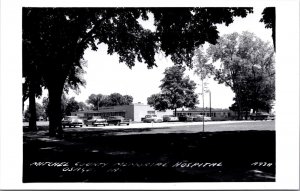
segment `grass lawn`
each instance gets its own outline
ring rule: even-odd
[[[170,133],[148,134],[142,132],[150,129],[141,129],[133,134],[118,134],[114,131],[90,131],[66,132],[63,140],[48,138],[43,132],[33,133],[28,132],[24,133],[24,155],[23,182],[256,182],[275,181],[275,131],[227,131],[192,133]]]

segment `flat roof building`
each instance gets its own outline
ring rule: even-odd
[[[148,105],[140,103],[135,103],[128,105],[124,105],[105,107],[100,107],[99,110],[91,110],[72,112],[71,115],[77,116],[83,119],[89,119],[95,116],[100,116],[104,118],[108,118],[110,116],[121,116],[136,122],[141,122],[145,115],[154,114],[159,117],[163,117],[165,115],[174,115],[174,110],[158,111],[152,107]],[[176,116],[186,115],[188,116],[203,115],[208,116],[212,118],[212,120],[231,120],[237,118],[237,113],[228,109],[204,108],[204,110],[201,108],[194,109],[177,109]],[[244,117],[246,113],[242,112],[242,117]]]
[[[237,119],[237,112],[227,109],[222,109],[214,108],[208,109],[210,108],[194,108],[196,109],[178,110],[177,111],[177,116],[184,115],[190,116],[201,115],[207,116],[212,118],[212,120],[217,120],[215,121],[224,120],[230,120]],[[245,111],[241,111],[241,116],[243,119],[247,115]]]
[[[71,116],[72,115],[77,116],[81,118],[86,119],[90,118],[93,116],[100,116],[104,118],[106,118],[110,116],[122,116],[126,118],[130,119],[133,121],[139,122],[146,116],[144,115],[155,114],[160,117],[164,115],[173,115],[173,111],[172,110],[160,111],[155,110],[154,108],[148,105],[140,103],[135,103],[135,104],[104,107],[100,107],[99,110],[92,110],[84,111],[72,112]]]

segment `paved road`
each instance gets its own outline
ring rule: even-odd
[[[141,134],[141,133],[145,134],[168,133],[194,133],[203,131],[203,122],[174,122],[172,123],[135,123],[128,125],[130,126],[125,125],[117,126],[107,126],[103,127],[103,126],[94,127],[90,126],[88,127],[84,126],[83,128],[68,128],[64,130],[68,132],[77,131],[103,131],[108,130],[113,133],[121,135],[122,134]],[[275,121],[214,121],[209,122],[205,122],[204,129],[205,132],[228,131],[237,131],[258,130],[268,130],[275,131]]]
[[[132,123],[128,126],[126,125],[116,126],[112,125],[108,126],[101,126],[95,127],[91,126],[79,128],[65,128],[64,130],[68,132],[76,131],[80,132],[81,131],[104,131],[108,130],[116,134],[138,134],[142,133],[145,134],[168,133],[188,133],[203,132],[203,122],[165,122],[163,123]],[[252,121],[215,121],[205,122],[204,127],[204,132],[228,131],[235,131],[256,130],[271,130],[271,131],[275,130],[275,121]],[[48,122],[37,122],[37,125],[43,127],[47,129]],[[26,122],[22,125],[26,126]]]

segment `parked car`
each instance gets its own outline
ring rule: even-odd
[[[105,126],[108,125],[107,120],[102,118],[99,116],[93,116],[92,118],[87,120],[85,123],[86,126],[91,125],[96,126],[101,125]]]
[[[170,115],[166,115],[164,116],[163,117],[163,121],[166,122],[174,122],[179,121],[179,118],[175,116]]]
[[[163,122],[163,119],[162,118],[157,116],[158,115],[146,115],[144,119],[143,118],[143,122],[148,123],[154,122],[155,123],[159,123]]]
[[[275,120],[275,114],[270,114],[267,118],[267,120]]]
[[[195,117],[193,116],[187,116],[186,119],[187,122],[193,122]]]
[[[66,126],[71,127],[73,126],[74,127],[78,126],[81,127],[83,126],[83,120],[78,118],[77,116],[67,116],[63,118],[62,121],[62,127],[65,128]]]
[[[204,116],[203,118],[203,115],[195,115],[193,119],[193,121],[203,121],[204,118],[204,121],[211,121],[212,120],[211,117]]]
[[[109,126],[111,124],[115,125],[119,125],[124,124],[129,125],[130,121],[130,120],[125,118],[121,116],[111,116],[107,118],[107,122]]]
[[[265,112],[256,112],[258,113],[254,113],[250,114],[250,119],[253,120],[267,120],[269,116],[269,114]]]
[[[183,115],[182,115],[178,117],[179,121],[186,122],[192,122],[194,118],[193,116]]]

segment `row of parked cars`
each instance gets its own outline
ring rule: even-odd
[[[204,115],[187,116],[183,116],[175,117],[177,116],[166,115],[162,117],[160,117],[156,115],[146,115],[143,119],[142,117],[142,121],[146,123],[151,123],[151,122],[155,123],[168,122],[185,121],[189,122],[196,121],[211,121],[211,117],[203,116]]]
[[[63,128],[68,127],[77,127],[75,126],[83,127],[84,125],[89,126],[89,125],[96,126],[101,125],[106,126],[111,124],[116,125],[120,125],[122,124],[129,125],[130,121],[129,119],[125,119],[124,117],[120,116],[111,116],[106,119],[103,118],[99,116],[94,116],[90,119],[86,120],[81,119],[76,116],[67,116],[63,118],[62,123]]]
[[[101,125],[106,126],[111,124],[116,125],[128,125],[130,124],[130,120],[125,118],[121,116],[111,116],[106,119],[103,118],[99,116],[94,116],[90,119],[86,120],[81,119],[76,116],[66,116],[62,121],[62,126],[65,127],[77,127],[75,126],[83,127],[84,125],[89,126],[89,125],[96,126]],[[142,122],[148,123],[175,122],[180,121],[184,122],[203,121],[212,121],[211,117],[209,117],[201,115],[187,116],[188,115],[176,117],[171,115],[165,115],[162,117],[152,114],[154,115],[146,115],[143,119],[142,117]],[[275,119],[275,115],[262,112],[256,112],[258,113],[251,114],[250,117],[251,120],[273,120]]]
[[[258,113],[254,113],[250,114],[250,119],[253,120],[275,120],[275,114],[271,114],[264,112],[256,112]]]
[[[103,125],[101,126],[114,125],[120,125],[125,124],[123,125],[128,125],[130,124],[130,120],[125,118],[121,116],[111,116],[106,119],[103,118],[99,116],[93,116],[91,119],[85,120],[78,118],[78,116],[67,116],[63,118],[62,123],[63,128],[68,127],[77,127],[90,126],[88,125],[94,126]],[[152,123],[150,122],[156,123],[167,122],[186,121],[190,122],[195,121],[206,121],[211,121],[211,117],[207,117],[202,115],[188,116],[181,116],[177,117],[169,115],[166,115],[162,117],[160,117],[156,115],[147,115],[141,120],[146,123]]]

